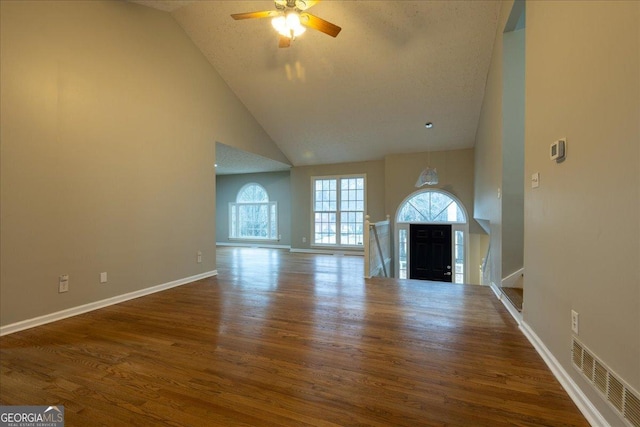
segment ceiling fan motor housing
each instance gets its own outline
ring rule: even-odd
[[[303,0],[275,0],[275,5],[278,10],[293,9],[300,11],[307,10],[308,6],[307,2]]]

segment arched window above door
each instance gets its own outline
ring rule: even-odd
[[[442,191],[434,189],[426,189],[411,196],[401,205],[398,211],[397,220],[398,223],[466,223],[467,219],[464,209],[459,202],[450,195]]]

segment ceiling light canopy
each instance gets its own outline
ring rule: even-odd
[[[272,25],[281,36],[287,37],[292,39],[302,34],[306,31],[305,27],[301,25],[299,12],[294,11],[290,11],[285,15],[281,15],[276,17],[272,19]]]

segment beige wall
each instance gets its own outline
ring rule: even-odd
[[[611,425],[621,425],[619,418],[572,366],[570,356],[571,342],[570,313],[572,308],[580,313],[579,339],[615,372],[634,388],[640,390],[640,105],[640,2],[543,2],[529,1],[526,6],[525,205],[525,286],[523,318],[526,326],[532,330]],[[502,31],[512,5],[509,1],[503,5],[476,143],[476,216],[488,219],[499,229],[501,215],[495,194],[501,180],[501,169]],[[565,162],[558,164],[549,159],[549,144],[562,137],[568,138],[568,154]],[[535,172],[540,172],[540,187],[532,190],[528,177]],[[492,257],[496,250],[492,236]]]
[[[215,141],[263,147],[273,143],[168,14],[125,2],[108,1],[66,2],[2,2],[1,6],[1,222],[0,325],[9,324],[180,279],[215,269]],[[58,275],[70,274],[70,292],[58,295]],[[98,284],[99,272],[108,272],[108,284]],[[195,262],[198,249],[204,253],[202,265]],[[271,157],[281,161],[283,156],[271,151]],[[255,151],[268,156],[261,147]]]
[[[384,208],[384,161],[369,161],[363,162],[294,167],[291,170],[291,204],[292,208],[291,217],[291,245],[292,249],[311,249],[310,241],[312,237],[311,212],[311,177],[318,176],[350,175],[357,174],[366,174],[366,214],[370,215],[372,221],[379,221],[384,219],[386,215]]]
[[[526,129],[525,176],[540,172],[540,188],[525,188],[525,295],[524,318],[558,360],[613,425],[621,424],[570,365],[570,309],[580,313],[579,339],[636,390],[640,391],[640,81],[640,1],[604,2],[528,2],[526,29]],[[568,138],[567,160],[559,165],[549,159],[549,144],[561,137]]]

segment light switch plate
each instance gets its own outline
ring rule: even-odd
[[[538,188],[540,184],[540,179],[539,172],[535,172],[535,173],[531,175],[531,187],[534,188]]]

